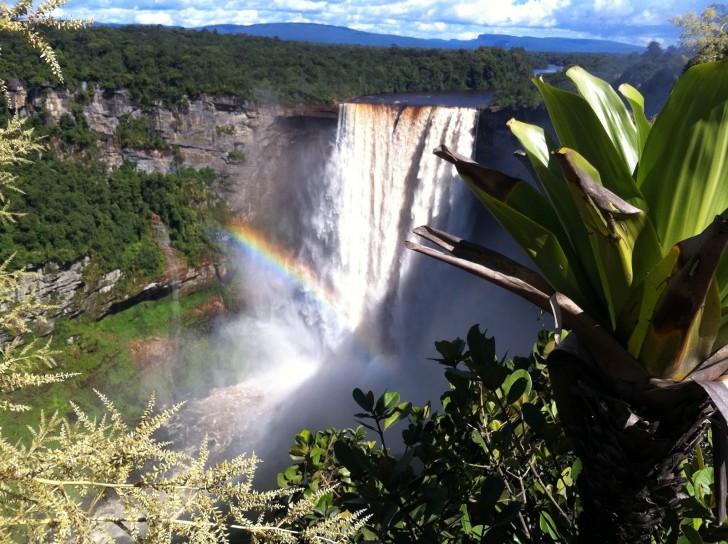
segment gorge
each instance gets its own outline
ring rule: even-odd
[[[206,434],[226,453],[253,450],[271,463],[262,472],[279,469],[291,439],[301,428],[352,424],[351,391],[355,386],[380,392],[394,389],[413,402],[435,401],[445,385],[438,366],[425,360],[434,354],[433,341],[461,336],[476,322],[498,338],[500,353],[526,353],[539,326],[535,310],[477,280],[407,252],[403,244],[415,226],[429,224],[502,247],[501,231],[485,215],[450,166],[432,155],[432,149],[443,142],[473,154],[481,115],[476,108],[358,104],[341,104],[334,142],[318,151],[325,158],[297,171],[304,184],[286,189],[274,208],[264,210],[278,218],[263,231],[242,222],[231,227],[228,240],[236,249],[241,265],[247,311],[219,327],[214,344],[243,364],[236,384],[215,389],[202,399],[191,402],[182,414],[189,442],[196,443]],[[490,152],[503,135],[501,129],[480,144]],[[236,422],[238,433],[230,433],[230,421]]]
[[[508,160],[514,145],[504,123],[514,113],[521,118],[535,113],[468,108],[390,104],[341,104],[337,110],[271,104],[262,106],[218,97],[189,102],[185,108],[142,111],[123,93],[95,93],[82,106],[91,129],[99,134],[106,163],[113,167],[125,159],[133,160],[141,170],[169,172],[180,165],[212,168],[226,175],[226,183],[219,188],[236,220],[221,234],[237,264],[246,311],[221,321],[214,333],[214,346],[241,367],[238,376],[221,375],[220,387],[187,404],[178,430],[182,442],[196,444],[207,433],[220,454],[254,450],[264,458],[276,454],[275,463],[284,462],[289,441],[300,428],[352,424],[351,389],[396,390],[413,403],[436,399],[444,385],[439,367],[425,359],[434,355],[433,341],[461,337],[474,322],[496,337],[500,354],[527,352],[538,328],[537,312],[520,301],[458,271],[405,252],[403,243],[414,227],[427,223],[490,245],[504,243],[499,231],[447,164],[433,156],[431,151],[442,142],[495,167]],[[121,117],[146,116],[174,151],[119,148],[113,138]],[[70,109],[73,97],[54,91],[36,96],[17,86],[12,90],[17,111],[44,109],[57,118]]]

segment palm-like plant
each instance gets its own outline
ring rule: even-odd
[[[728,241],[728,61],[691,67],[680,79],[653,125],[645,117],[643,96],[628,84],[619,88],[624,100],[607,84],[577,67],[566,71],[579,92],[566,92],[535,79],[551,118],[558,143],[544,129],[511,119],[508,126],[524,148],[518,154],[526,161],[538,186],[490,169],[441,146],[434,153],[454,164],[466,183],[539,268],[540,274],[489,250],[426,226],[414,231],[439,246],[439,250],[408,242],[408,247],[463,268],[520,295],[555,316],[558,324],[574,331],[549,357],[549,367],[561,417],[584,467],[579,483],[584,510],[579,533],[588,542],[640,542],[648,539],[680,491],[679,465],[698,441],[708,419],[714,426],[718,522],[725,521],[726,458],[726,420],[728,409],[728,257],[722,258]]]

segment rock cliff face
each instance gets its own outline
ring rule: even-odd
[[[125,158],[134,162],[141,171],[169,173],[181,166],[214,169],[226,178],[226,196],[230,209],[244,215],[254,213],[262,197],[288,173],[287,156],[304,142],[331,138],[335,129],[337,113],[335,107],[287,106],[247,102],[228,97],[205,96],[172,109],[159,106],[151,111],[143,111],[131,101],[126,91],[104,92],[97,90],[82,105],[84,114],[92,130],[99,134],[104,159],[110,168],[119,165]],[[72,98],[67,91],[50,89],[28,91],[21,83],[15,82],[9,86],[11,103],[16,110],[28,114],[44,110],[55,120],[72,110]],[[115,136],[121,117],[145,116],[171,147],[166,150],[143,150],[120,147]]]
[[[266,222],[287,220],[287,216],[308,211],[292,209],[287,203],[327,159],[334,141],[338,114],[336,107],[292,106],[246,102],[229,97],[205,96],[173,108],[159,106],[149,111],[143,110],[130,99],[126,91],[100,92],[87,93],[81,107],[90,128],[98,134],[97,146],[110,169],[129,159],[142,171],[169,173],[182,166],[212,169],[222,174],[224,181],[217,189],[223,196],[230,211],[240,220],[257,225],[267,232],[275,231]],[[85,279],[88,260],[44,267],[45,271],[36,282],[43,299],[59,305],[58,314],[74,314],[87,310],[99,316],[142,300],[161,296],[179,287],[192,289],[210,279],[216,272],[212,265],[182,270],[170,264],[170,248],[162,248],[167,258],[167,271],[159,281],[149,285],[139,285],[137,293],[120,300],[115,286],[123,278],[118,270],[91,281]],[[495,168],[501,168],[518,144],[504,124],[512,117],[540,124],[549,120],[543,110],[501,110],[479,115],[476,159]],[[27,89],[17,80],[8,85],[11,106],[21,113],[29,115],[44,110],[55,120],[72,111],[75,100],[67,91],[48,87]],[[163,150],[145,150],[120,147],[117,131],[123,116],[146,118],[150,126],[159,133],[167,144]]]
[[[169,173],[182,166],[212,169],[222,174],[224,181],[218,188],[234,216],[242,220],[255,222],[260,213],[279,200],[282,188],[290,186],[301,174],[300,161],[323,160],[335,133],[337,112],[334,108],[299,107],[245,102],[226,97],[205,96],[175,108],[156,107],[151,111],[142,111],[123,90],[114,92],[94,91],[82,104],[83,112],[91,129],[98,134],[98,145],[105,162],[111,169],[130,159],[141,171]],[[212,265],[170,273],[168,268],[161,281],[139,287],[139,292],[120,301],[114,287],[122,279],[120,271],[113,271],[90,282],[87,278],[88,258],[78,262],[46,265],[33,282],[42,300],[58,305],[55,315],[73,315],[90,310],[98,316],[141,300],[158,297],[180,287],[192,288],[210,279],[217,271]],[[67,91],[48,88],[27,89],[21,82],[13,81],[8,85],[11,107],[22,114],[30,115],[44,110],[55,120],[72,111],[73,98]],[[169,145],[163,150],[144,150],[119,147],[116,135],[122,116],[144,116]]]

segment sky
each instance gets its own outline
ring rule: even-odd
[[[355,0],[70,0],[67,5],[57,11],[59,15],[93,19],[97,22],[131,24],[158,24],[170,26],[197,27],[210,24],[247,24],[279,22],[302,22],[335,25],[364,31],[422,38],[473,39],[483,32],[544,37],[601,38],[643,45],[655,40],[664,45],[670,45],[677,39],[679,31],[667,20],[672,16],[694,11],[699,13],[714,1],[694,0]]]

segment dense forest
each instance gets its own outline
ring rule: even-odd
[[[539,100],[529,81],[536,66],[579,64],[591,72],[610,81],[646,62],[644,55],[610,55],[567,53],[528,53],[521,49],[481,48],[474,50],[415,49],[395,47],[369,47],[292,42],[269,38],[150,26],[107,27],[97,26],[76,33],[50,32],[50,41],[57,52],[69,88],[83,95],[81,82],[106,90],[128,88],[132,99],[145,106],[161,103],[168,105],[178,104],[206,93],[238,97],[245,100],[331,103],[369,94],[401,92],[478,90],[498,89],[505,105],[533,104]],[[13,36],[3,36],[3,54],[0,58],[0,73],[13,74],[22,81],[42,86],[53,80],[49,68],[44,65]],[[671,48],[659,54],[671,59],[670,68],[683,62],[678,50]],[[639,76],[638,84],[651,74],[637,68],[635,75]]]
[[[82,164],[47,156],[16,168],[23,181],[23,193],[13,196],[13,209],[31,213],[19,218],[0,233],[0,258],[4,259],[15,253],[13,264],[18,267],[28,264],[63,263],[75,261],[89,254],[102,270],[119,269],[152,279],[162,271],[162,255],[151,235],[152,214],[158,216],[167,228],[174,247],[185,255],[191,264],[197,263],[209,249],[210,242],[203,226],[210,221],[213,208],[213,192],[208,190],[216,175],[210,170],[180,169],[176,174],[141,173],[129,162],[108,174],[96,165]]]
[[[370,93],[505,88],[527,79],[533,68],[530,57],[522,50],[487,49],[450,51],[309,44],[240,35],[222,35],[214,32],[139,26],[121,28],[95,27],[76,33],[57,33],[49,35],[69,84],[84,81],[103,89],[129,88],[132,98],[147,106],[158,101],[170,104],[205,93],[230,95],[245,99],[328,102]],[[52,80],[49,69],[41,65],[36,57],[18,44],[6,46],[0,61],[0,73],[13,73],[24,82],[41,83]],[[4,44],[13,39],[3,36]]]

